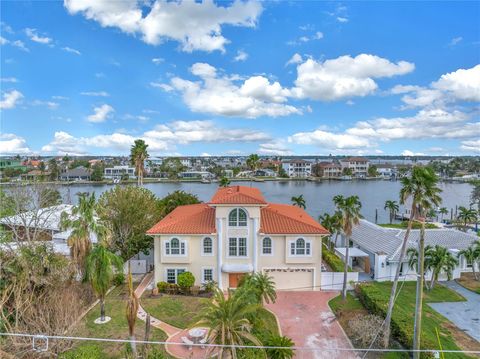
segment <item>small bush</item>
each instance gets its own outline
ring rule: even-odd
[[[353,339],[357,342],[359,347],[364,348],[369,347],[375,339],[375,343],[372,345],[376,345],[383,342],[385,331],[381,329],[378,333],[378,329],[383,325],[383,319],[379,316],[370,314],[366,315],[360,315],[358,314],[352,319],[347,323],[351,331]]]
[[[192,286],[191,289],[191,294],[195,296],[199,294],[200,290],[200,287],[198,286]]]
[[[164,281],[161,281],[157,283],[157,287],[159,292],[161,293],[165,293],[167,290],[169,286],[169,283],[168,283]]]
[[[123,273],[118,273],[114,276],[113,280],[113,284],[116,286],[119,286],[125,283],[125,274]]]
[[[169,283],[167,289],[167,293],[173,295],[173,294],[177,294],[179,291],[179,286],[177,284],[173,283]]]
[[[343,272],[344,270],[344,263],[335,253],[331,251],[324,245],[322,248],[322,259],[329,265],[333,272]],[[348,271],[351,271],[350,267]]]
[[[214,290],[217,286],[217,282],[216,282],[213,280],[209,281],[205,281],[207,282],[203,283],[203,289],[206,293],[210,293],[214,291]]]
[[[178,280],[177,278],[178,285],[184,292],[188,292],[190,288],[194,285],[195,281],[195,278],[192,273],[187,271],[182,273],[178,275]]]

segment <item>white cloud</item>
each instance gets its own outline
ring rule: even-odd
[[[459,69],[456,71],[442,75],[439,80],[432,84],[433,88],[447,92],[456,98],[456,99],[468,101],[480,101],[480,63],[474,67],[469,69]]]
[[[260,154],[264,155],[279,156],[283,156],[292,155],[293,151],[281,140],[276,140],[274,141],[260,144],[258,150],[256,151]]]
[[[414,64],[405,61],[401,61],[394,63],[388,60],[374,55],[366,54],[361,54],[355,57],[347,55],[321,62],[313,59],[308,59],[297,66],[297,78],[295,82],[297,89],[297,96],[301,98],[307,97],[315,100],[330,101],[357,96],[365,96],[374,92],[378,86],[374,79],[406,74],[414,70]]]
[[[81,55],[81,52],[79,50],[66,46],[68,47],[63,47],[62,50],[64,50],[64,51],[78,55]]]
[[[449,46],[454,46],[461,42],[464,39],[460,36],[458,37],[452,38],[449,44]]]
[[[49,108],[50,109],[54,109],[58,108],[59,105],[60,104],[52,101],[35,100],[31,103],[35,106],[45,106]]]
[[[32,41],[43,44],[50,44],[52,41],[52,39],[48,37],[39,35],[36,29],[28,28],[26,28],[25,31],[26,34],[29,38]]]
[[[28,52],[29,52],[29,50],[21,40],[15,40],[17,41],[13,41],[11,44],[16,47],[23,51]]]
[[[287,61],[288,62],[284,65],[287,66],[291,64],[297,64],[302,62],[303,60],[301,55],[297,53],[296,53]]]
[[[461,149],[466,151],[480,153],[480,140],[472,140],[470,141],[462,141],[461,144]]]
[[[134,136],[119,132],[103,135],[98,135],[90,137],[75,137],[66,132],[60,131],[55,133],[53,141],[42,147],[42,151],[50,153],[58,153],[81,154],[94,153],[99,149],[106,149],[110,151],[120,151],[127,153],[135,139],[140,138],[144,139],[149,146],[150,153],[158,153],[175,150],[177,144],[188,144],[198,142],[252,142],[267,141],[271,138],[266,134],[261,132],[248,129],[230,129],[218,127],[216,124],[210,121],[175,121],[170,123],[157,126],[139,136]]]
[[[156,65],[158,65],[164,62],[164,59],[162,58],[152,58],[152,63]]]
[[[249,55],[244,51],[243,50],[239,50],[238,49],[237,54],[234,58],[234,61],[237,62],[241,62],[246,61]]]
[[[336,18],[338,22],[342,23],[346,23],[350,20],[348,18],[344,17],[338,17]]]
[[[9,134],[5,133],[6,134],[0,134],[0,153],[3,155],[27,154],[32,152],[29,147],[28,147],[24,138],[17,136],[13,134]]]
[[[372,145],[368,139],[359,136],[342,133],[334,133],[322,130],[321,129],[310,132],[303,132],[297,133],[289,137],[288,141],[298,144],[307,145],[313,145],[327,149],[354,149],[359,148],[372,147]]]
[[[302,36],[295,40],[291,40],[287,42],[287,45],[292,45],[294,46],[309,42],[314,40],[318,40],[323,39],[324,35],[322,32],[318,31],[313,34],[309,36],[305,35]]]
[[[415,156],[424,156],[427,154],[419,152],[414,152],[410,150],[405,150],[403,151],[402,151],[401,155],[404,156],[410,157]]]
[[[9,41],[5,38],[1,36],[0,37],[0,45],[4,45],[9,43]]]
[[[80,94],[85,96],[102,97],[108,97],[110,96],[108,92],[104,91],[96,91],[98,92],[92,91],[88,91],[84,92],[81,92]]]
[[[112,116],[111,115],[114,111],[113,107],[107,104],[103,104],[103,105],[94,108],[94,114],[88,116],[87,119],[89,122],[98,123],[106,121],[108,117]]]
[[[157,45],[167,40],[172,40],[180,42],[182,50],[189,52],[194,50],[213,51],[218,50],[223,52],[229,40],[222,36],[222,25],[229,25],[247,27],[254,27],[262,11],[262,5],[256,1],[235,1],[229,6],[218,6],[212,1],[205,1],[201,3],[192,1],[166,1],[158,0],[151,3],[132,1],[119,1],[97,0],[93,1],[77,0],[65,0],[64,4],[70,14],[82,13],[88,19],[98,21],[102,27],[116,27],[129,34],[141,33],[143,41],[149,44]],[[142,6],[150,6],[145,10]]]
[[[270,83],[268,79],[262,76],[255,76],[248,78],[242,83],[237,84],[240,80],[239,76],[223,76],[218,74],[216,68],[206,63],[196,63],[190,69],[192,74],[199,77],[201,81],[191,81],[176,77],[172,78],[169,84],[160,84],[152,83],[152,86],[162,87],[167,91],[175,90],[182,93],[184,101],[190,109],[195,112],[209,113],[217,115],[253,118],[264,116],[276,117],[302,113],[298,108],[283,103],[292,95],[289,90],[284,88],[277,82]]]
[[[19,81],[14,77],[4,77],[0,79],[0,82],[9,83],[16,83]]]
[[[17,90],[11,90],[13,91],[3,93],[3,98],[0,102],[0,109],[10,109],[15,108],[15,107],[20,100],[24,97],[22,93]]]

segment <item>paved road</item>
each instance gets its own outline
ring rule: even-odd
[[[427,303],[429,305],[452,322],[458,327],[480,342],[480,295],[466,289],[454,281],[441,282],[442,284],[457,292],[468,300],[464,302]]]

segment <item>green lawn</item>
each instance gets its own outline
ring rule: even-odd
[[[85,316],[72,335],[76,336],[123,339],[128,339],[128,326],[125,313],[127,291],[125,286],[118,286],[107,296],[105,308],[106,310],[106,315],[112,318],[110,322],[103,324],[95,324],[94,320],[100,316],[100,312],[99,305],[96,306]],[[79,343],[61,358],[70,359],[93,359],[102,358],[119,359],[125,357],[126,344],[122,343],[94,342],[89,342],[85,341]],[[165,333],[157,328],[151,327],[150,341],[165,341],[167,337]],[[137,318],[135,329],[136,338],[140,340],[144,340],[145,323]],[[163,358],[170,358],[165,353],[162,347],[157,346],[156,349],[163,353]]]
[[[408,221],[404,221],[400,223],[396,223],[388,224],[390,223],[382,224],[378,224],[379,226],[387,228],[404,229],[406,229],[408,225]],[[438,229],[439,227],[432,223],[426,223],[425,226],[426,229]],[[412,229],[420,229],[421,227],[420,223],[416,222],[414,222],[412,226]]]
[[[435,332],[436,327],[440,333],[441,344],[444,349],[459,350],[476,349],[476,342],[456,327],[444,317],[430,307],[427,303],[461,301],[465,300],[462,296],[451,290],[441,285],[437,284],[432,291],[425,291],[423,311],[422,332],[422,343],[425,342],[424,347],[433,348],[438,348],[438,343]],[[415,300],[416,282],[405,282],[401,291],[395,304],[392,321],[392,329],[395,336],[403,345],[411,346],[413,331]],[[360,286],[360,296],[364,304],[370,311],[383,316],[385,315],[391,288],[391,282],[371,282]],[[461,354],[449,354],[447,358],[467,358],[468,356]],[[399,288],[403,285],[401,282]]]
[[[210,299],[206,298],[189,296],[175,295],[166,295],[166,294],[156,298],[149,298],[144,295],[141,299],[141,304],[145,311],[154,317],[178,328],[187,328],[194,324],[198,321],[198,314],[204,305],[209,302]]]

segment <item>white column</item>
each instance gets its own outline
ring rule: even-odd
[[[253,266],[254,272],[258,272],[258,218],[253,218]]]
[[[217,233],[217,270],[218,280],[217,280],[219,289],[222,289],[222,268],[223,246],[223,234],[222,219],[217,217],[216,221]]]

